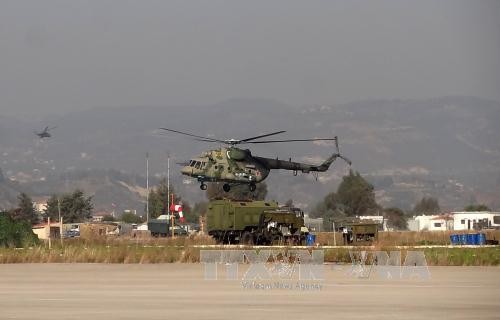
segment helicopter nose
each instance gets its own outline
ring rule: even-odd
[[[185,175],[189,175],[191,172],[191,167],[187,166],[185,166],[181,169],[181,173]]]

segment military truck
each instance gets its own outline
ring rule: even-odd
[[[151,219],[148,223],[148,229],[153,237],[166,237],[171,235],[171,230],[170,223],[168,219]],[[181,227],[179,226],[174,225],[174,235],[178,236],[187,235],[187,231]]]
[[[379,224],[375,222],[367,221],[355,221],[351,222],[344,222],[340,224],[339,229],[342,233],[343,237],[343,245],[372,245],[378,238],[378,232]]]
[[[206,215],[206,230],[218,243],[231,244],[265,245],[276,244],[304,244],[306,235],[302,231],[304,224],[304,213],[298,208],[279,207],[277,202],[271,201],[235,201],[224,199],[222,200],[214,200],[209,203]]]

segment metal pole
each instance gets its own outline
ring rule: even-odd
[[[58,199],[58,212],[60,229],[60,233],[61,247],[62,245],[62,238],[63,228],[61,216],[60,201],[59,196]],[[50,231],[50,228],[49,229]]]
[[[48,237],[49,247],[49,251],[51,248],[51,231],[50,222],[50,218],[49,216],[47,221],[48,225]]]
[[[167,153],[167,206],[169,213],[170,211],[170,175],[170,166],[169,161],[170,163],[170,158],[168,152]],[[173,204],[173,201],[172,202]]]
[[[171,235],[173,239],[175,237],[174,230],[174,210],[171,210],[170,216],[171,220]],[[172,205],[174,205],[174,196],[173,192],[171,196],[172,198]]]
[[[336,236],[335,227],[335,223],[333,220],[332,225],[333,223],[333,228],[334,242],[334,246],[336,246]]]
[[[57,201],[58,205],[58,212],[59,222],[61,222],[61,215],[60,204],[60,200],[58,197]]]
[[[61,248],[62,250],[63,244],[63,218],[60,218],[60,234]]]
[[[173,218],[172,220],[173,215],[173,211],[171,210],[170,209],[171,203],[173,204],[173,200],[172,198],[172,202],[170,202],[170,164],[169,166],[170,159],[168,151],[167,152],[167,213],[168,211],[170,215],[171,233],[171,237],[175,236],[174,235],[173,230],[174,232],[173,225]]]
[[[149,221],[149,155],[150,154],[146,153],[146,180],[147,198],[146,206],[147,224]]]

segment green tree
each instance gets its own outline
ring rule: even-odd
[[[123,213],[120,219],[122,221],[126,223],[135,224],[142,223],[143,221],[142,217],[139,216],[131,212],[126,212],[124,213]]]
[[[45,222],[49,216],[51,220],[52,221],[56,221],[59,219],[58,204],[58,196],[54,194],[47,200],[47,203],[46,208],[43,215],[44,217]]]
[[[343,204],[338,203],[336,194],[337,193],[333,192],[326,195],[323,200],[316,205],[310,213],[311,218],[323,218],[323,226],[324,230],[332,230],[333,227],[332,222],[335,221],[340,221],[346,219],[346,214],[343,210]]]
[[[440,208],[438,200],[436,198],[428,197],[430,198],[424,197],[414,206],[413,213],[416,214],[431,215],[436,214],[440,212]]]
[[[26,220],[15,220],[8,214],[0,212],[0,247],[26,247],[31,246],[38,243],[38,237],[33,233],[31,224]]]
[[[25,221],[31,224],[36,224],[38,221],[38,217],[37,213],[34,208],[34,204],[31,198],[25,193],[21,193],[18,197],[18,208],[11,211],[11,215],[14,220],[21,221]]]
[[[248,185],[240,185],[232,186],[230,192],[225,192],[223,189],[223,184],[219,183],[209,183],[206,193],[206,197],[210,200],[219,199],[225,198],[233,200],[265,200],[267,193],[267,186],[264,182],[256,184],[256,190],[252,192],[249,189]]]
[[[189,215],[185,215],[186,221],[186,222],[195,223],[199,223],[199,217],[205,215],[208,207],[208,202],[204,201],[200,202],[197,202],[193,207]]]
[[[487,206],[483,204],[470,204],[464,208],[464,211],[470,212],[477,211],[491,211],[491,209]]]
[[[383,214],[384,218],[388,221],[387,224],[388,227],[393,228],[397,230],[407,230],[407,221],[405,215],[405,214],[401,209],[394,207],[390,207],[392,208],[386,208],[383,210]]]
[[[330,201],[335,202],[329,206],[335,205],[336,208],[340,208],[348,216],[358,216],[372,213],[380,209],[375,200],[374,187],[361,176],[359,172],[354,173],[351,169],[348,175],[343,177],[343,179],[336,193]]]
[[[169,210],[167,207],[169,202],[169,198],[167,194],[170,190],[170,194],[174,194],[174,203],[178,204],[182,202],[182,199],[180,195],[176,194],[174,187],[172,185],[168,189],[166,178],[162,178],[159,183],[157,187],[150,190],[149,195],[149,212],[150,218],[156,218],[161,215],[168,214]],[[186,213],[187,211],[183,212]]]
[[[51,221],[59,221],[59,210],[58,206],[60,205],[61,217],[63,218],[63,222],[70,223],[83,222],[91,218],[93,209],[92,197],[90,196],[86,197],[82,191],[78,189],[69,194],[65,194],[59,199],[56,195],[52,195],[47,202],[47,207],[45,211],[45,216],[51,218]]]

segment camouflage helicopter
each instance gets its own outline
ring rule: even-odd
[[[181,170],[181,174],[196,178],[201,183],[200,190],[206,190],[207,186],[204,182],[224,182],[223,189],[226,192],[230,191],[232,185],[247,184],[252,192],[256,190],[256,183],[262,182],[269,174],[271,170],[277,169],[292,170],[295,176],[299,171],[304,173],[317,172],[324,172],[328,170],[330,166],[337,158],[341,158],[350,165],[351,161],[340,154],[337,137],[331,138],[300,139],[282,140],[266,140],[254,141],[262,138],[286,132],[284,131],[279,131],[239,140],[234,139],[224,140],[196,135],[166,128],[159,129],[192,137],[199,141],[225,144],[229,146],[204,152],[200,155],[191,159]],[[283,160],[253,156],[249,149],[243,149],[236,147],[236,145],[245,144],[261,144],[291,142],[298,142],[301,141],[335,141],[336,153],[334,153],[321,164],[317,165],[295,162]]]
[[[50,138],[51,136],[52,135],[48,132],[51,130],[56,128],[57,127],[53,127],[49,128],[47,125],[43,130],[39,132],[35,131],[34,132],[38,137],[42,139],[45,138]]]

